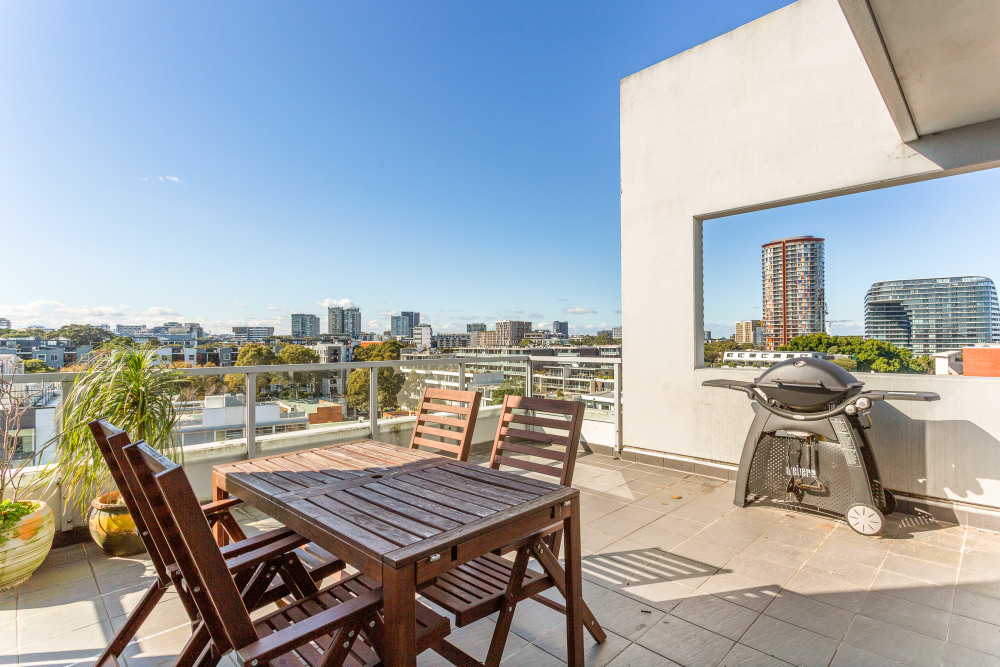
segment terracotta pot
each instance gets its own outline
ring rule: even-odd
[[[145,552],[145,547],[136,530],[135,524],[126,506],[118,503],[120,493],[116,490],[101,495],[92,501],[88,516],[88,525],[89,531],[96,544],[107,554],[113,556],[127,556]]]
[[[41,564],[49,553],[54,535],[54,515],[44,502],[39,502],[39,507],[33,512],[21,518],[6,541],[0,545],[0,591],[16,587],[25,582]]]

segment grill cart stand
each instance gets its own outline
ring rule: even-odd
[[[868,411],[878,400],[938,400],[938,394],[922,392],[860,391],[863,384],[842,368],[820,359],[798,359],[777,364],[754,381],[708,380],[703,385],[743,391],[759,406],[745,441],[738,471],[734,503],[741,507],[758,498],[766,498],[778,504],[842,516],[851,528],[863,535],[878,535],[884,527],[884,516],[895,510],[895,499],[882,485],[876,459],[866,432],[872,423]]]

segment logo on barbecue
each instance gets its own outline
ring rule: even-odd
[[[786,475],[793,477],[797,477],[816,478],[817,474],[817,469],[811,469],[795,466],[786,466]]]

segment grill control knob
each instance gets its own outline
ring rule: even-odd
[[[849,415],[853,415],[857,413],[857,408],[853,405],[849,405],[844,409],[845,413]]]
[[[865,397],[859,397],[856,402],[857,407],[863,410],[866,410],[872,407],[872,402],[869,398]]]

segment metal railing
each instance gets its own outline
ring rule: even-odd
[[[176,369],[184,376],[207,376],[246,375],[245,388],[246,394],[245,411],[247,458],[256,457],[256,432],[256,386],[258,374],[334,371],[369,369],[369,430],[371,439],[377,439],[379,428],[378,386],[377,375],[379,369],[386,368],[440,366],[458,366],[459,390],[466,390],[466,369],[470,366],[498,362],[522,362],[525,366],[525,395],[533,396],[533,365],[609,365],[613,367],[613,406],[614,447],[619,453],[622,449],[621,426],[621,358],[593,357],[564,357],[556,356],[534,357],[527,355],[498,355],[485,357],[449,357],[379,361],[220,367]],[[62,397],[68,396],[79,372],[54,372],[14,375],[13,382],[60,382]]]

